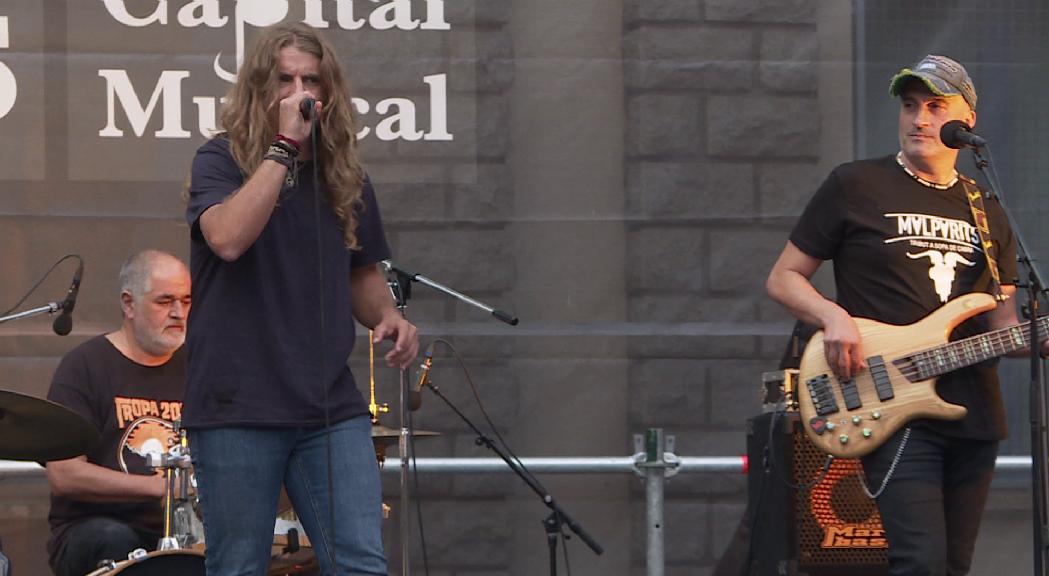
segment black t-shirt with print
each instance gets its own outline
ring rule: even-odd
[[[915,323],[954,297],[973,292],[993,292],[992,280],[961,180],[948,190],[940,190],[920,184],[900,167],[892,155],[883,158],[846,163],[833,170],[809,203],[790,237],[792,243],[811,257],[833,261],[838,303],[854,317],[868,318],[889,324],[902,325]],[[990,361],[942,375],[936,389],[946,401],[968,407],[968,415],[960,421],[925,420],[920,422],[950,436],[1000,440],[1007,435],[1005,419],[996,371],[997,361]],[[1016,274],[1015,239],[998,202],[989,199],[985,203],[1002,283],[1011,285]],[[987,331],[986,317],[976,317],[956,329],[953,338]]]
[[[295,185],[285,186],[267,224],[252,246],[233,262],[224,261],[211,250],[200,229],[198,219],[210,207],[223,201],[246,181],[230,152],[228,139],[219,136],[202,145],[193,159],[189,201],[185,218],[191,227],[191,268],[194,301],[188,324],[189,371],[183,423],[187,428],[244,425],[267,426],[315,426],[368,414],[368,408],[346,363],[356,340],[350,281],[351,270],[390,258],[374,191],[368,178],[364,180],[356,233],[361,249],[352,251],[345,246],[342,229],[324,193],[317,210],[311,162],[300,167]]]
[[[148,453],[164,453],[177,442],[172,423],[180,418],[186,373],[186,355],[183,347],[164,365],[153,367],[139,364],[127,358],[104,336],[100,335],[86,341],[69,352],[61,361],[53,377],[48,398],[69,408],[96,426],[101,434],[100,442],[87,454],[88,462],[130,474],[150,475],[155,471],[147,466]],[[160,534],[164,525],[161,501],[108,502],[104,503],[79,501],[52,495],[49,517],[52,533],[47,549],[53,555],[68,526],[91,517],[108,517],[124,522],[138,530]]]

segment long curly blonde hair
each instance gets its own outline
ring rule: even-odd
[[[262,32],[246,55],[235,84],[227,95],[227,101],[220,116],[220,125],[228,137],[233,156],[244,175],[249,176],[257,170],[270,144],[274,141],[278,129],[275,111],[279,89],[279,56],[282,49],[291,46],[320,60],[319,73],[324,93],[323,112],[317,120],[320,127],[318,149],[311,152],[322,168],[329,200],[344,232],[346,246],[355,250],[359,248],[355,232],[357,225],[356,210],[363,206],[361,199],[363,171],[357,155],[355,117],[341,67],[330,44],[314,28],[302,23],[285,23],[268,28]]]

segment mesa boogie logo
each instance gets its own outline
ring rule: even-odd
[[[105,8],[114,21],[131,28],[178,26],[187,29],[203,27],[232,32],[236,69],[243,63],[246,32],[251,28],[264,28],[289,18],[290,0],[237,0],[234,4],[217,0],[196,0],[181,2],[162,0],[137,1],[121,0],[102,0]],[[158,114],[161,126],[152,135],[159,139],[188,139],[193,135],[185,126],[183,83],[191,74],[190,70],[160,70],[154,85],[133,85],[127,69],[106,68],[96,71],[105,82],[107,119],[97,135],[104,138],[123,138],[127,127],[137,137],[143,136],[151,119]],[[445,0],[297,0],[304,14],[302,21],[318,29],[336,28],[347,31],[362,29],[414,31],[451,31],[451,26],[445,18]],[[361,139],[373,135],[382,141],[452,141],[454,136],[448,129],[447,72],[422,76],[419,88],[427,93],[426,101],[418,103],[406,97],[388,97],[373,103],[356,96],[351,101],[360,114],[374,113],[380,117],[374,126],[362,126],[356,135]],[[210,95],[191,96],[192,110],[197,115],[197,130],[202,136],[209,137],[216,126],[217,110],[225,98]],[[225,68],[220,61],[224,54],[220,52],[214,56],[211,73],[230,84],[236,80],[236,71]],[[418,120],[421,107],[426,107],[428,125],[420,126]]]
[[[821,548],[849,548],[853,549],[876,548],[887,548],[887,542],[883,528],[864,527],[848,524],[827,526],[825,530],[824,537],[821,543]]]
[[[826,471],[814,470],[813,483],[808,504],[809,512],[823,534],[819,547],[826,549],[887,549],[887,542],[876,503],[860,494],[861,465],[858,459],[835,459]],[[840,515],[833,495],[840,489],[842,511]],[[842,515],[851,518],[846,520]]]

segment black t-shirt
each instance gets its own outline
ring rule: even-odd
[[[54,375],[47,398],[69,408],[96,426],[101,434],[100,442],[87,454],[88,461],[97,465],[131,474],[151,475],[155,471],[147,465],[147,454],[163,454],[178,442],[171,423],[180,418],[186,373],[186,354],[183,347],[164,365],[152,367],[139,364],[127,358],[104,336],[97,336],[76,347],[62,359]],[[158,534],[163,530],[161,501],[112,502],[100,503],[78,501],[52,495],[49,517],[52,533],[47,549],[53,554],[67,527],[88,517],[108,517],[124,522],[137,529]]]
[[[284,187],[270,219],[254,244],[237,261],[225,262],[210,249],[199,228],[198,219],[206,209],[223,201],[246,181],[229,150],[229,140],[218,136],[201,146],[193,160],[187,220],[191,227],[191,270],[194,300],[188,324],[189,373],[183,422],[187,428],[241,425],[292,426],[322,425],[327,418],[334,422],[368,413],[367,406],[346,363],[356,336],[350,296],[350,269],[376,263],[390,256],[371,182],[365,179],[356,233],[361,250],[351,251],[345,246],[343,232],[326,196],[322,194],[319,230],[315,218],[315,194],[311,163],[306,163],[297,173],[297,185]],[[319,262],[323,264],[323,283],[319,278]],[[318,234],[323,256],[318,260]],[[329,411],[325,415],[325,394]]]
[[[939,190],[919,183],[900,167],[893,156],[844,164],[832,171],[808,205],[789,239],[805,253],[820,260],[833,260],[838,303],[853,316],[898,325],[913,324],[956,296],[974,292],[994,293],[992,280],[961,180],[948,190]],[[921,421],[925,424],[951,436],[1001,440],[1007,432],[994,360],[943,375],[938,382],[937,390],[946,401],[968,407],[968,415],[960,421]],[[997,200],[984,201],[1002,282],[1011,285],[1016,274],[1015,239]],[[980,315],[957,328],[954,337],[987,331],[986,318]]]

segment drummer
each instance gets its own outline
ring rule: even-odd
[[[81,576],[93,570],[102,559],[121,560],[134,548],[155,549],[163,527],[164,478],[147,466],[147,455],[164,453],[177,441],[172,422],[179,419],[186,375],[186,354],[182,347],[191,300],[190,272],[179,258],[164,252],[149,249],[129,257],[119,273],[122,324],[117,330],[91,338],[70,351],[61,361],[54,375],[48,398],[73,410],[97,426],[102,436],[97,446],[85,456],[46,463],[51,492],[49,562],[56,576]]]

